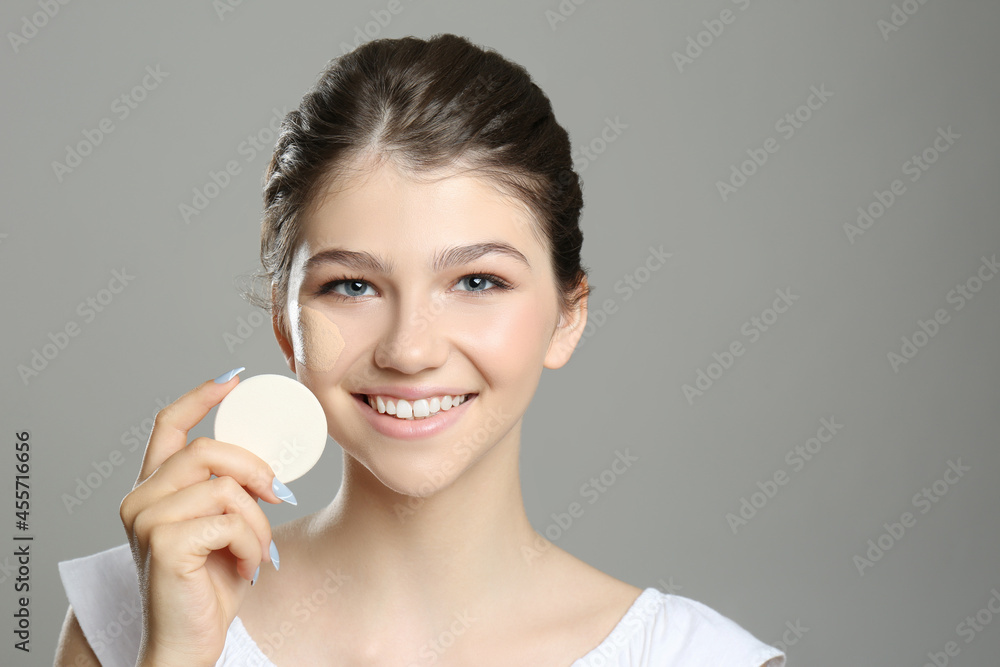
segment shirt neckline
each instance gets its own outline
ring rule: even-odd
[[[612,630],[596,647],[572,663],[571,667],[583,666],[584,662],[600,655],[606,659],[617,656],[620,651],[641,628],[645,628],[649,619],[661,605],[664,594],[658,589],[654,587],[648,587],[642,591]],[[608,649],[613,647],[613,651],[609,655],[604,655]]]
[[[605,658],[613,657],[641,627],[645,627],[647,620],[660,606],[663,593],[654,587],[648,587],[640,593],[608,635],[594,648],[573,662],[572,667],[577,667],[585,661],[604,653],[608,648],[615,644],[615,651]],[[277,667],[261,650],[255,641],[249,634],[238,615],[236,615],[229,631],[249,647],[256,664],[268,665]]]

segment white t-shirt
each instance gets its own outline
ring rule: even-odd
[[[736,623],[703,604],[681,596],[668,594],[651,587],[645,589],[602,643],[569,667],[785,667],[785,656],[781,651],[760,641]],[[95,554],[59,563],[59,572],[70,603],[85,635],[103,667],[134,667],[141,637],[141,606],[137,574],[128,543]],[[275,667],[252,639],[237,616],[229,627],[224,648],[215,667]]]

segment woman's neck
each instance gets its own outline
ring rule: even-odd
[[[515,428],[449,485],[425,497],[408,496],[391,491],[357,460],[345,454],[343,483],[337,496],[311,525],[316,550],[351,577],[370,600],[442,611],[458,609],[472,600],[503,602],[537,581],[539,564],[526,556],[536,544],[536,535],[525,514],[518,470],[519,428]]]

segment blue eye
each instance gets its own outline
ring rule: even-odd
[[[488,277],[484,275],[468,275],[459,280],[458,285],[462,285],[464,282],[468,281],[467,283],[471,289],[465,291],[479,292],[484,291],[488,291],[489,288],[482,287],[485,283],[494,284],[494,282]]]
[[[335,293],[346,298],[355,298],[363,296],[369,296],[364,293],[366,289],[371,287],[365,280],[349,278],[331,281],[325,284],[318,290],[318,294],[323,295],[331,293]],[[337,289],[343,286],[343,290]]]
[[[493,274],[487,273],[479,273],[477,274],[469,274],[460,279],[457,284],[460,285],[467,281],[467,284],[473,289],[465,290],[459,290],[475,294],[478,296],[486,296],[492,293],[509,291],[514,288],[513,284]],[[483,287],[484,284],[492,284],[492,287]]]

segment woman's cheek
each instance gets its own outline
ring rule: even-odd
[[[545,325],[540,316],[544,311],[533,303],[526,301],[516,306],[497,309],[493,317],[473,316],[467,322],[469,332],[476,341],[476,349],[482,354],[488,354],[507,368],[520,368],[530,359],[537,357],[544,349],[540,335],[545,332]]]
[[[345,341],[338,326],[326,316],[323,312],[305,305],[300,305],[298,309],[298,329],[301,333],[300,344],[295,346],[295,353],[296,362],[313,371],[327,372],[333,369],[345,348]]]

